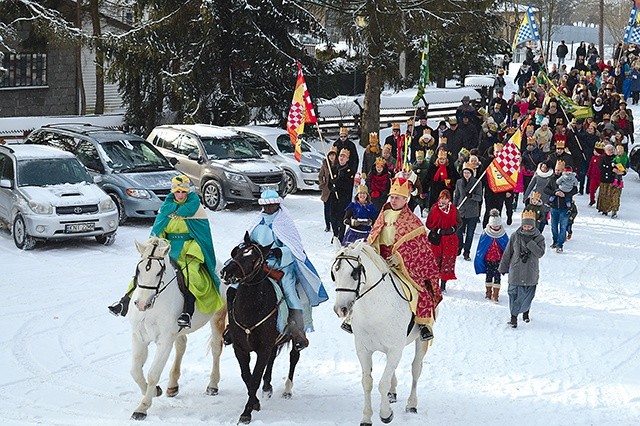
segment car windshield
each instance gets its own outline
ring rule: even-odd
[[[146,141],[134,140],[120,140],[104,142],[100,144],[106,164],[113,170],[117,172],[139,172],[144,171],[167,170],[173,169],[169,162],[160,153],[155,147]]]
[[[48,159],[37,159],[23,160],[18,162],[18,186],[22,187],[29,186],[42,186],[64,184],[74,184],[84,182],[92,182],[91,178],[86,170],[76,158],[50,158]]]
[[[294,147],[290,139],[289,135],[281,134],[283,135],[278,136],[277,141],[278,149],[283,153],[289,153],[294,154]],[[311,152],[310,146],[304,141],[300,139],[301,145],[301,152]]]
[[[261,156],[242,135],[228,137],[210,138],[205,137],[201,138],[205,151],[210,159],[250,159],[261,158]]]

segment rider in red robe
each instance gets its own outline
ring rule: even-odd
[[[384,206],[373,227],[367,241],[392,267],[418,290],[419,294],[415,321],[420,327],[421,340],[431,340],[433,336],[432,326],[436,316],[436,308],[442,299],[442,295],[438,282],[440,274],[426,234],[426,230],[420,219],[409,209],[407,203],[411,190],[410,182],[403,178],[392,179],[392,184],[388,201]]]

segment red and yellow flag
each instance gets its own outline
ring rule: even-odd
[[[509,191],[515,189],[520,171],[521,155],[522,128],[526,128],[529,121],[528,118],[520,129],[519,127],[508,141],[502,150],[490,164],[487,169],[487,181],[490,188],[493,192],[497,193]]]
[[[300,62],[298,62],[298,73],[296,85],[288,117],[287,122],[287,130],[290,136],[291,141],[295,149],[294,156],[298,162],[301,160],[301,151],[300,142],[298,138],[304,131],[304,124],[317,124],[315,113],[304,78]]]

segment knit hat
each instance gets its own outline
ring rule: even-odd
[[[522,214],[522,221],[521,223],[524,227],[524,225],[528,225],[534,227],[535,227],[536,212],[532,210],[529,210],[525,209]]]
[[[491,209],[489,215],[489,219],[488,224],[490,227],[497,228],[502,227],[502,220],[500,214],[500,212],[496,209]]]
[[[540,126],[548,126],[549,124],[549,119],[546,117],[542,119],[540,124],[542,125]]]
[[[389,195],[396,195],[408,198],[411,190],[411,186],[408,180],[404,178],[399,177],[391,180],[391,185]]]
[[[262,205],[279,204],[282,203],[282,199],[279,195],[277,191],[270,189],[263,191],[260,198],[258,201],[258,205]]]
[[[185,175],[177,175],[179,176],[175,176],[172,180],[171,193],[175,193],[179,191],[189,192],[190,190],[190,179]]]

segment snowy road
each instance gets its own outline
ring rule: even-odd
[[[588,425],[636,425],[640,420],[640,216],[640,182],[633,171],[627,176],[619,219],[598,216],[585,196],[576,196],[580,213],[574,226],[574,238],[566,244],[564,255],[548,251],[541,263],[541,281],[532,310],[532,321],[513,330],[506,327],[508,298],[505,285],[499,306],[484,300],[484,276],[475,276],[471,262],[458,261],[458,280],[450,284],[436,328],[436,341],[428,354],[419,389],[418,415],[403,412],[410,383],[410,348],[399,367],[399,397],[394,424],[405,425]],[[129,375],[130,359],[129,322],[109,315],[105,306],[120,297],[138,262],[133,239],[145,240],[150,228],[150,222],[134,222],[119,228],[116,244],[107,248],[91,240],[41,245],[29,253],[17,250],[8,232],[0,231],[1,286],[0,317],[0,416],[4,424],[91,425],[131,424],[129,417],[141,398],[137,387]],[[325,280],[331,299],[316,310],[316,332],[310,335],[311,346],[303,352],[295,379],[293,400],[279,399],[287,369],[287,355],[277,359],[274,375],[275,397],[262,403],[262,411],[254,414],[255,425],[358,425],[363,407],[360,374],[352,337],[339,329],[339,322],[332,310],[334,287],[328,276],[333,253],[321,219],[322,206],[316,193],[288,196],[285,202],[300,229],[308,254]],[[144,424],[236,424],[247,395],[233,353],[228,348],[223,352],[220,394],[214,397],[204,395],[211,363],[207,348],[208,330],[201,330],[190,336],[178,398],[157,397]],[[209,212],[218,259],[224,259],[257,212],[243,209],[234,211]],[[383,355],[375,356],[374,379],[378,382],[383,364]],[[519,219],[507,228],[509,233],[516,229]],[[166,387],[168,368],[160,384]],[[379,400],[374,387],[374,411]],[[550,229],[544,232],[550,245]]]

